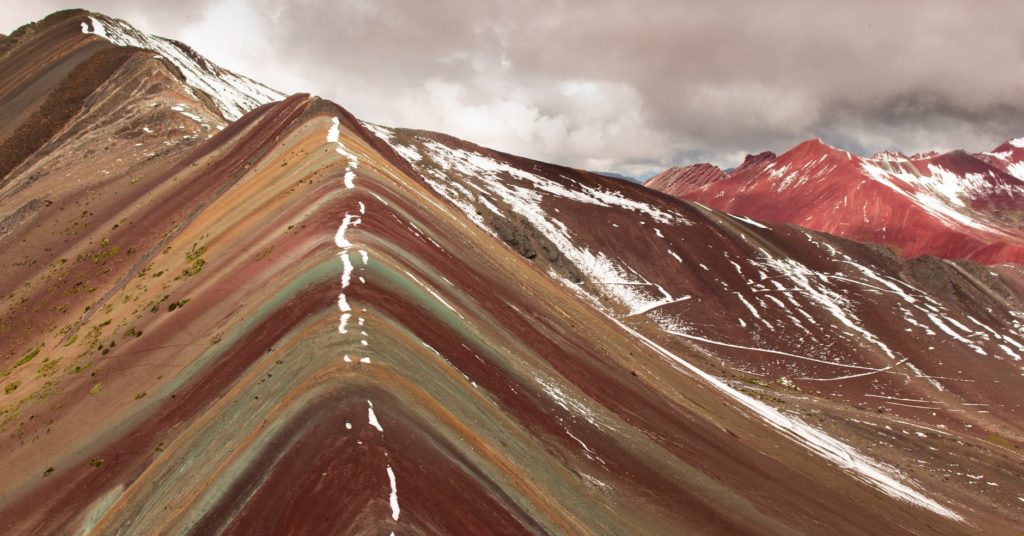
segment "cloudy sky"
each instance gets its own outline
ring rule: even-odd
[[[127,20],[144,31],[182,40],[216,62],[287,92],[311,92],[334,100],[365,120],[391,125],[438,130],[505,151],[584,168],[643,176],[673,164],[708,161],[727,167],[737,165],[747,152],[782,151],[813,136],[862,155],[889,148],[912,152],[931,149],[988,150],[1010,137],[1024,136],[1024,2],[1008,1],[844,1],[534,0],[502,1],[460,0],[93,0],[80,6]],[[8,33],[21,24],[72,4],[57,0],[5,0],[0,15],[0,32]]]

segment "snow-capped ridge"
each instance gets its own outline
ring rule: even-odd
[[[910,160],[910,157],[901,152],[892,150],[887,150],[885,151],[878,152],[871,156],[870,160],[883,161],[890,161],[897,162]]]
[[[88,15],[88,22],[81,22],[82,33],[99,36],[119,46],[129,46],[153,51],[177,67],[191,89],[200,91],[209,97],[226,120],[233,121],[261,105],[284,99],[286,95],[260,83],[215,65],[186,45],[174,40],[144,34],[122,20],[111,18],[101,14]]]

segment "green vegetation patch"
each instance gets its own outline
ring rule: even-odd
[[[39,346],[32,349],[24,356],[15,363],[14,366],[16,368],[29,362],[40,353],[42,347]]]
[[[189,263],[178,278],[187,278],[196,275],[201,272],[206,263],[206,261],[202,257],[208,249],[207,245],[198,246],[198,244],[193,244],[189,252],[186,253],[186,261]]]
[[[989,442],[996,445],[1012,450],[1016,450],[1019,448],[1006,438],[1000,435],[996,434],[991,434],[985,439]]]
[[[185,299],[170,303],[168,306],[168,312],[184,307],[192,299]]]

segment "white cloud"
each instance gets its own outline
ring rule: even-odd
[[[859,153],[891,148],[911,152],[927,148],[989,149],[1005,139],[1023,135],[1024,111],[1016,65],[1024,61],[1018,33],[1024,2],[993,0],[983,9],[969,3],[936,5],[928,0],[840,2],[789,0],[782,2],[655,0],[640,1],[452,0],[93,0],[93,9],[126,19],[147,31],[183,40],[214,61],[288,92],[309,92],[332,99],[365,120],[442,131],[500,150],[574,166],[633,173],[679,163],[706,160],[725,166],[738,165],[737,153],[784,150],[815,135]],[[63,0],[7,0],[0,21],[10,28],[63,6]]]

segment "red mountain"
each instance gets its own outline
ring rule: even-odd
[[[712,208],[772,222],[790,223],[856,240],[893,246],[903,257],[910,258],[926,254],[951,259],[968,259],[983,263],[1024,262],[1024,139],[1009,141],[989,153],[971,154],[961,151],[905,155],[888,151],[866,159],[830,146],[818,139],[806,141],[778,156],[767,153],[748,157],[744,164],[728,173],[708,164],[671,168],[647,181],[647,186],[678,197],[699,202]]]
[[[1001,145],[990,152],[982,153],[978,156],[993,166],[998,168],[1023,181],[1024,181],[1024,137],[1010,140]]]

